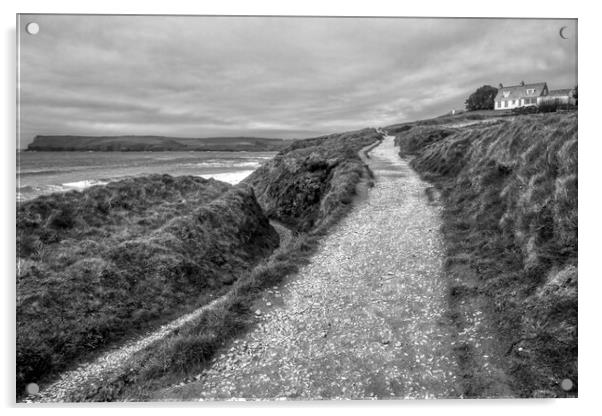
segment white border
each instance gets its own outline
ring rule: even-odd
[[[469,414],[506,415],[510,412],[553,415],[592,414],[599,391],[601,369],[600,362],[600,311],[596,306],[602,293],[600,265],[597,261],[601,236],[600,217],[600,156],[602,152],[600,126],[602,107],[592,108],[599,101],[600,67],[601,16],[593,2],[564,1],[528,2],[521,0],[508,0],[501,2],[436,1],[398,2],[348,0],[344,1],[306,0],[291,1],[245,0],[224,0],[213,2],[170,0],[146,1],[105,0],[94,2],[70,0],[6,0],[1,3],[0,18],[2,22],[4,51],[2,70],[2,125],[4,129],[2,140],[2,192],[3,248],[0,252],[5,266],[3,312],[5,333],[2,339],[2,404],[14,410],[14,352],[15,186],[15,102],[16,54],[15,13],[114,13],[147,14],[326,15],[349,16],[430,16],[453,17],[558,17],[579,19],[579,72],[580,94],[579,132],[582,139],[579,151],[579,167],[580,278],[580,350],[579,399],[561,400],[384,402],[317,402],[288,404],[270,403],[254,403],[250,404],[220,403],[187,408],[179,406],[176,412],[237,411],[253,414],[301,414],[342,410],[347,413],[360,414],[370,411],[398,414],[405,411],[427,414]],[[53,406],[49,408],[19,409],[27,413],[38,411],[46,414],[81,413],[80,408]],[[145,413],[162,414],[170,404],[145,404]],[[86,406],[85,412],[98,414],[107,412],[106,406]],[[127,404],[119,407],[111,406],[111,412],[132,412]]]

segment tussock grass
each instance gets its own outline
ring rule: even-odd
[[[243,185],[235,188],[217,181],[191,177],[154,176],[130,179],[76,193],[54,194],[18,205],[17,233],[19,265],[17,280],[17,393],[29,382],[40,382],[44,377],[62,369],[74,360],[112,342],[185,313],[224,293],[237,278],[278,246],[278,237],[257,203],[252,188]]]
[[[458,129],[455,133],[437,126],[414,126],[396,135],[403,157],[414,155],[412,166],[441,189],[445,206],[443,232],[447,241],[448,253],[447,269],[451,276],[459,278],[462,283],[449,291],[452,303],[463,297],[483,296],[487,301],[489,318],[496,326],[508,363],[507,372],[514,377],[516,394],[527,397],[551,395],[555,396],[576,395],[576,388],[570,393],[563,392],[559,384],[565,377],[577,382],[577,113],[518,116],[491,126],[475,126]]]

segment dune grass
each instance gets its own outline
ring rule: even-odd
[[[228,184],[200,178],[153,175],[145,178],[128,179],[84,191],[45,196],[19,204],[17,219],[18,268],[17,283],[17,393],[22,393],[25,383],[42,381],[48,376],[64,368],[75,360],[113,342],[192,310],[224,293],[238,277],[277,246],[279,238],[256,202],[252,188],[245,186],[233,188]]]
[[[411,164],[421,175],[441,189],[445,208],[443,233],[447,243],[447,270],[451,278],[457,278],[462,283],[450,288],[450,301],[452,305],[465,299],[480,297],[486,299],[488,319],[494,324],[499,335],[498,340],[507,363],[507,373],[513,377],[513,389],[521,397],[574,396],[577,392],[577,113],[517,116],[492,126],[476,126],[452,130],[436,126],[413,126],[396,134],[402,157],[413,156]],[[561,389],[560,384],[567,377],[576,385],[569,393]],[[475,393],[479,386],[467,386]]]

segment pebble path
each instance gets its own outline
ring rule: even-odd
[[[398,156],[392,137],[388,136],[371,152],[368,162],[376,177],[375,185],[368,194],[321,242],[318,250],[309,263],[279,286],[268,290],[257,304],[257,325],[218,354],[207,369],[196,376],[195,381],[166,388],[157,393],[155,400],[323,399],[396,399],[455,398],[460,396],[455,358],[453,332],[447,318],[446,283],[443,275],[444,247],[440,230],[440,207],[428,200],[425,191],[429,186]]]

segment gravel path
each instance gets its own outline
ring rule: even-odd
[[[286,398],[291,399],[436,398],[459,397],[457,367],[452,349],[455,343],[446,314],[446,285],[442,273],[444,255],[439,207],[430,203],[424,192],[427,187],[398,155],[392,137],[388,137],[371,152],[368,161],[376,176],[376,184],[365,199],[325,237],[311,262],[277,288],[268,291],[257,304],[257,325],[241,338],[232,342],[195,381],[165,389],[154,397],[158,400],[263,399]]]
[[[67,400],[70,393],[83,386],[99,382],[107,375],[123,366],[124,362],[135,354],[148,346],[152,343],[165,337],[188,322],[194,319],[207,310],[213,308],[226,301],[228,295],[224,295],[208,304],[165,325],[141,337],[128,342],[124,345],[120,345],[105,352],[97,358],[90,362],[84,362],[75,369],[62,373],[58,380],[46,386],[36,395],[26,397],[23,401],[28,403],[37,402],[63,402]]]

